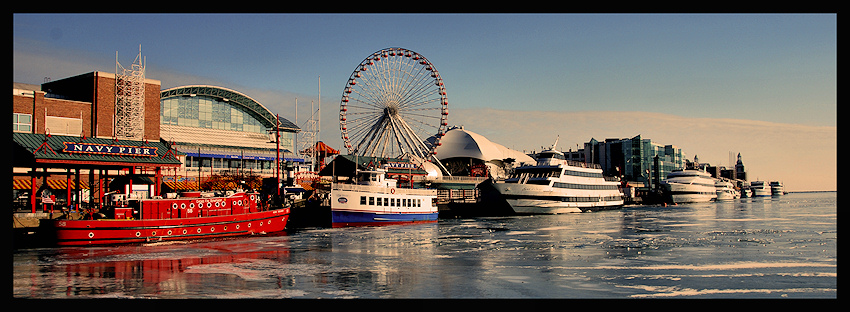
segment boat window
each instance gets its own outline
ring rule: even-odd
[[[558,159],[565,160],[565,156],[563,154],[557,153],[541,153],[540,155],[539,153],[538,159],[546,159],[553,158]]]
[[[376,198],[377,206],[382,206],[382,198],[378,197]]]
[[[369,205],[375,205],[374,199],[375,198],[370,196],[369,199]]]
[[[360,205],[366,205],[366,196],[360,196]]]

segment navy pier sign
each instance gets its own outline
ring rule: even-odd
[[[97,154],[119,156],[147,156],[149,157],[158,156],[157,151],[157,147],[133,146],[119,145],[96,144],[90,143],[68,142],[64,142],[65,147],[63,152],[72,153],[78,153]]]

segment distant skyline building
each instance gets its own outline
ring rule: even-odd
[[[597,164],[601,166],[605,175],[610,176],[620,176],[626,181],[642,183],[646,186],[654,185],[665,179],[668,173],[684,167],[684,156],[682,150],[674,145],[666,145],[654,142],[639,135],[632,138],[618,139],[607,139],[602,143],[593,138],[584,144],[584,148],[577,151],[570,151],[564,152],[568,159],[578,161]],[[655,177],[655,156],[658,156],[658,173]]]

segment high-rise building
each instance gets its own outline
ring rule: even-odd
[[[684,157],[681,149],[673,145],[666,145],[654,142],[650,139],[644,139],[639,135],[632,138],[618,139],[606,139],[603,143],[593,139],[584,144],[584,149],[577,151],[564,152],[572,159],[576,160],[580,159],[585,162],[598,164],[602,167],[604,175],[613,176],[619,176],[626,181],[638,182],[651,187],[664,180],[669,172],[683,168]],[[658,156],[658,166],[655,160]]]

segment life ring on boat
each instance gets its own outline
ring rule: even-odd
[[[391,194],[394,194],[395,193],[395,189],[393,188],[391,188]]]
[[[173,203],[172,206],[173,209],[177,209],[178,205],[177,207],[177,203]]]

